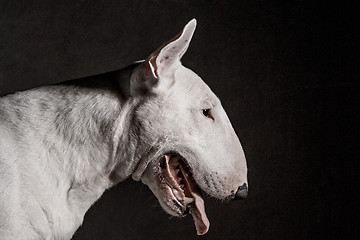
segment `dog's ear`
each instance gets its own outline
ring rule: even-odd
[[[143,94],[149,91],[155,87],[162,84],[162,79],[165,79],[167,75],[171,75],[172,72],[181,64],[180,60],[186,51],[188,47],[196,27],[196,21],[197,20],[193,19],[184,27],[183,31],[178,34],[173,38],[169,41],[164,44],[148,56],[145,61],[140,64],[134,72],[131,78],[131,89],[132,95],[137,94]],[[170,85],[173,83],[164,83],[164,85]]]

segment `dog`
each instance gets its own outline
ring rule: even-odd
[[[165,211],[173,216],[182,217],[188,213],[192,215],[198,236],[204,234],[209,230],[209,221],[206,215],[202,193],[218,199],[243,199],[248,195],[247,164],[241,144],[219,100],[198,75],[181,64],[180,60],[186,51],[197,25],[194,18],[184,27],[183,31],[149,55],[144,61],[137,62],[121,70],[20,92],[0,98],[0,239],[70,239],[83,221],[84,215],[94,202],[99,199],[105,190],[131,177],[146,184],[154,194]]]

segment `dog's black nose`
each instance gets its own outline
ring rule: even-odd
[[[248,190],[247,185],[245,182],[243,185],[239,187],[235,195],[234,199],[239,199],[241,200],[246,198],[248,194]]]

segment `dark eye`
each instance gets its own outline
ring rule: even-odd
[[[213,119],[212,115],[211,114],[211,109],[203,109],[203,115],[209,118]]]
[[[208,117],[208,116],[210,113],[210,109],[204,109],[203,111],[203,115],[207,117]]]

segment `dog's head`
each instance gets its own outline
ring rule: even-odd
[[[181,64],[180,60],[188,47],[196,26],[195,18],[187,24],[182,32],[156,50],[134,70],[130,82],[130,90],[134,107],[130,134],[136,142],[138,161],[132,176],[135,180],[142,180],[153,192],[166,212],[175,216],[184,216],[188,211],[192,214],[198,234],[205,234],[210,226],[205,213],[202,191],[217,199],[245,198],[247,194],[247,166],[243,150],[238,138],[219,100],[198,75]]]

